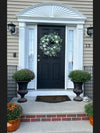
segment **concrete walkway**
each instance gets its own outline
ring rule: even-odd
[[[60,122],[59,121],[57,122],[21,122],[20,125],[20,127],[15,131],[11,133],[93,133],[93,128],[90,124],[89,121],[66,121],[68,122],[64,121]]]

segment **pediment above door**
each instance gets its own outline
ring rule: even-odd
[[[61,20],[66,21],[82,21],[84,24],[84,22],[86,18],[85,16],[81,14],[78,10],[75,9],[70,7],[70,6],[58,3],[55,3],[49,2],[47,3],[42,3],[34,5],[23,10],[16,15],[17,16],[19,21],[34,22],[41,20],[41,21],[44,20],[49,20],[49,21],[53,19],[54,22],[54,20],[59,21]]]

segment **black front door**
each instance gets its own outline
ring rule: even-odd
[[[50,26],[38,25],[38,39],[37,37],[38,43],[37,60],[38,61],[37,64],[37,88],[40,89],[49,89],[47,88],[54,89],[64,89],[64,84],[65,68],[65,27],[63,26]],[[44,37],[42,36],[47,35],[51,33],[55,33],[54,32],[58,33],[58,34],[62,40],[62,44],[60,45],[62,45],[61,50],[57,55],[56,57],[50,57],[46,55],[44,55],[44,54],[41,50],[39,46],[40,46],[40,41],[41,37]]]

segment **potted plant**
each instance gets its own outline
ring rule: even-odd
[[[24,95],[28,93],[27,86],[29,82],[35,78],[35,76],[34,72],[30,71],[32,70],[26,69],[22,69],[14,73],[12,77],[13,77],[14,81],[15,79],[18,85],[18,94],[22,95],[21,96],[21,98],[17,101],[20,102],[26,102],[27,100],[28,99],[24,98]]]
[[[17,130],[20,124],[20,121],[22,113],[22,107],[20,105],[12,103],[8,103],[7,106],[7,132],[11,132]]]
[[[91,79],[91,75],[86,71],[82,70],[74,70],[70,72],[69,75],[68,75],[72,82],[73,82],[74,86],[73,92],[76,93],[76,97],[73,99],[76,101],[82,101],[83,100],[81,96],[80,98],[80,94],[83,92],[82,87],[83,83],[89,81]]]
[[[93,102],[86,104],[85,107],[85,111],[88,115],[89,116],[90,124],[93,125]]]

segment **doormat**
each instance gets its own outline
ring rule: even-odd
[[[43,102],[55,103],[60,102],[67,101],[71,101],[71,99],[66,95],[67,96],[63,95],[59,96],[58,95],[56,96],[38,96],[36,97],[36,101]]]

